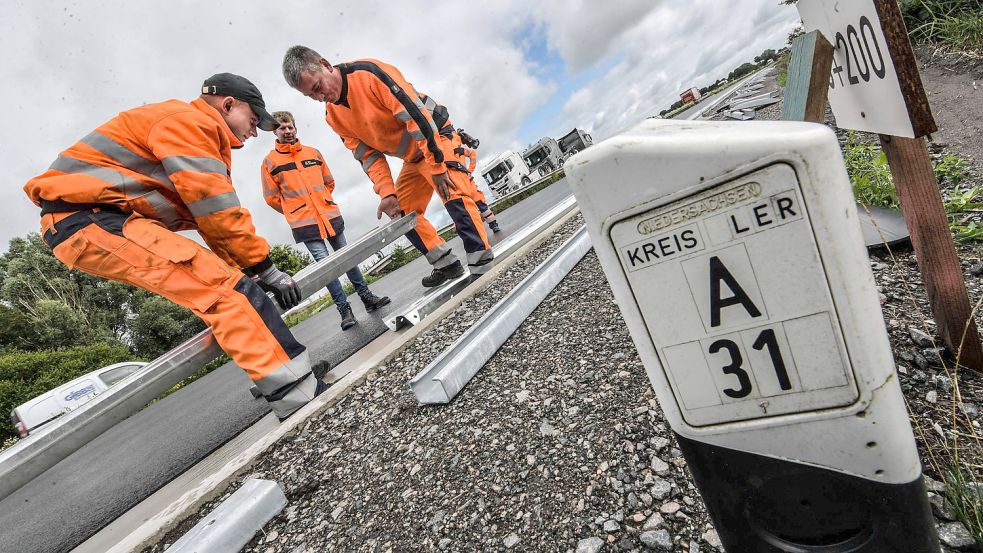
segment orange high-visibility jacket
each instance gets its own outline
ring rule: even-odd
[[[170,100],[122,112],[62,152],[46,172],[30,180],[23,188],[31,200],[42,209],[42,213],[76,211],[110,205],[125,212],[134,212],[161,222],[171,231],[198,230],[211,249],[230,265],[248,269],[266,265],[269,248],[267,241],[256,234],[250,213],[241,206],[230,179],[231,149],[243,146],[217,111],[200,98],[190,102]]]
[[[424,159],[433,174],[445,173],[448,168],[446,164],[454,160],[453,148],[449,141],[438,135],[441,125],[440,108],[431,100],[425,103],[395,67],[373,59],[364,59],[336,65],[342,76],[342,89],[338,102],[326,104],[326,120],[353,153],[373,183],[375,192],[382,198],[395,193],[394,181],[385,155],[395,156],[409,162]]]
[[[266,157],[261,166],[261,177],[265,202],[284,215],[290,226],[296,243],[335,236],[335,231],[329,220],[340,216],[340,211],[332,196],[335,185],[334,180],[320,152],[316,149],[297,142],[290,144],[276,143],[274,148]]]

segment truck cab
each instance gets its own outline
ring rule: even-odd
[[[524,152],[522,157],[529,169],[530,173],[538,172],[540,177],[544,177],[561,167],[564,156],[556,140],[550,137],[545,137],[538,141]]]
[[[490,190],[499,198],[531,183],[530,171],[523,159],[516,153],[512,151],[506,151],[493,160],[481,173]]]
[[[592,145],[592,139],[591,135],[575,127],[571,132],[565,135],[558,140],[558,145],[564,156],[564,160],[576,153]]]

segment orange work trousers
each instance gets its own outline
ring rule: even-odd
[[[416,212],[418,216],[416,228],[405,235],[410,241],[427,259],[437,269],[454,263],[457,259],[431,223],[425,218],[425,211],[436,190],[430,169],[422,160],[415,162],[405,162],[395,184],[397,199],[401,210],[405,213]],[[461,170],[449,169],[447,173],[452,183],[448,198],[443,199],[444,206],[451,218],[464,245],[469,272],[474,275],[484,274],[490,269],[493,255],[479,210],[473,198],[474,186],[467,171],[462,166]]]
[[[55,256],[70,268],[112,280],[127,283],[162,296],[192,311],[208,325],[218,343],[249,376],[270,403],[277,415],[284,418],[314,397],[316,381],[312,373],[306,348],[296,341],[267,296],[251,279],[227,264],[212,252],[193,241],[169,230],[158,221],[133,214],[96,210],[42,216],[42,232]]]

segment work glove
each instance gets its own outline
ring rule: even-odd
[[[301,293],[299,288],[295,282],[290,276],[276,268],[274,265],[267,269],[257,275],[257,284],[265,291],[273,293],[276,300],[282,309],[287,309],[297,306],[301,299]]]

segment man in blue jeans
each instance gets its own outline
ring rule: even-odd
[[[347,244],[344,232],[344,220],[337,205],[333,200],[334,180],[321,154],[317,149],[303,145],[298,141],[293,116],[289,112],[281,111],[272,114],[279,126],[274,131],[277,138],[274,149],[266,156],[261,167],[261,177],[265,201],[284,216],[290,225],[295,241],[303,242],[315,260],[319,261],[328,257],[328,243],[335,252]],[[369,289],[357,265],[346,273],[369,313],[390,303],[389,297],[377,297]],[[341,329],[346,330],[357,324],[351,306],[339,280],[337,278],[326,286],[341,315]]]

